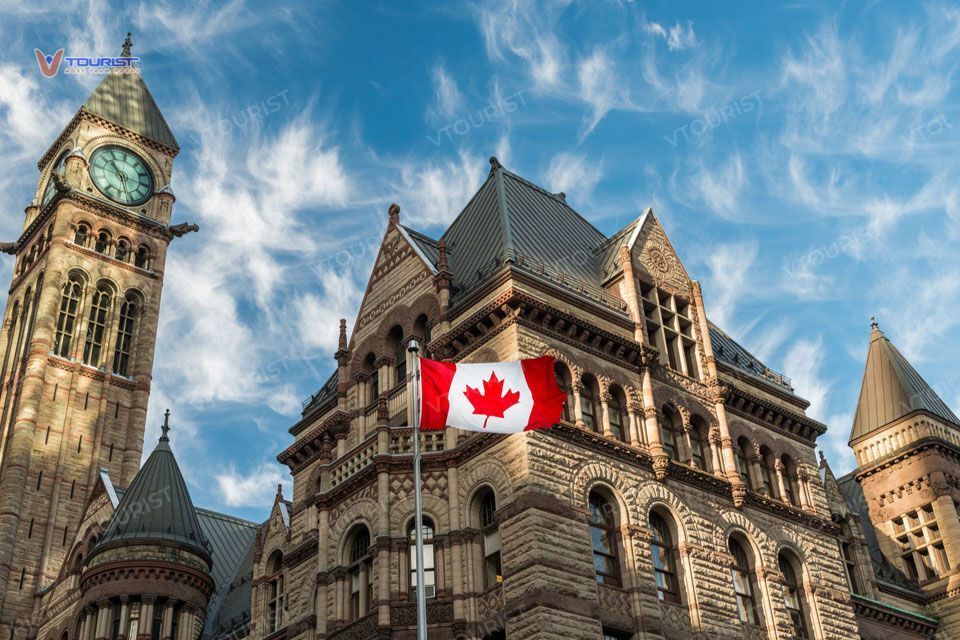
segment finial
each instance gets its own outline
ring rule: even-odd
[[[492,156],[488,159],[491,166],[491,173],[496,170],[503,167],[499,161],[496,156]]]
[[[871,316],[870,318],[871,328],[874,330],[879,330],[879,326],[875,316]]]
[[[565,192],[561,192],[563,191],[560,192],[556,194],[557,196],[560,200],[565,202],[566,198],[566,196]]]
[[[439,241],[438,246],[439,255],[438,260],[438,266],[439,270],[444,272],[448,271],[449,267],[448,263],[446,247],[446,241],[442,237]]]
[[[128,32],[124,41],[122,50],[121,57],[132,57],[132,33]]]
[[[278,499],[282,499],[282,483],[278,483],[277,486],[277,495]]]
[[[339,327],[339,335],[338,348],[341,350],[345,350],[347,347],[347,334],[346,319],[342,318],[341,317]]]
[[[170,429],[169,423],[170,411],[169,409],[166,409],[164,416],[164,422],[161,428],[162,430],[162,434],[160,438],[160,442],[169,442],[169,438],[168,433]]]
[[[395,226],[399,224],[400,214],[400,207],[396,203],[392,203],[388,209],[388,218],[390,226]]]

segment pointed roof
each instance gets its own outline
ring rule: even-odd
[[[106,75],[87,100],[82,109],[112,122],[175,151],[179,151],[179,146],[153,97],[136,68],[132,67],[122,68]],[[123,56],[130,56],[130,33],[124,43]]]
[[[589,283],[596,280],[596,261],[591,252],[607,239],[604,235],[567,204],[563,194],[553,194],[505,169],[493,156],[489,175],[484,183],[443,235],[448,250],[455,287],[464,288],[481,280],[507,262],[527,262],[566,274]]]
[[[877,323],[873,320],[867,359],[858,404],[850,436],[851,443],[915,411],[925,411],[955,425],[960,425],[960,420],[928,384],[878,327]]]
[[[120,545],[147,541],[164,543],[187,547],[205,557],[210,559],[210,544],[199,523],[195,509],[174,455],[169,445],[169,411],[166,411],[163,432],[156,447],[121,498],[116,510],[94,553],[99,550]]]

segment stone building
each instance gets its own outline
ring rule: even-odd
[[[608,238],[570,207],[563,194],[552,194],[508,171],[493,158],[487,180],[437,240],[402,225],[395,204],[352,331],[342,321],[336,372],[304,406],[302,418],[289,430],[296,441],[278,457],[294,474],[292,503],[279,502],[258,535],[253,560],[252,638],[415,638],[411,540],[413,516],[409,338],[418,338],[430,358],[480,362],[553,355],[568,398],[562,423],[549,430],[512,436],[448,431],[424,434],[424,504],[429,544],[425,564],[431,638],[839,638],[932,637],[959,637],[957,610],[957,419],[878,331],[874,331],[852,442],[861,468],[838,481],[814,449],[826,426],[804,415],[808,403],[794,393],[789,380],[768,368],[707,318],[700,286],[690,278],[651,209]],[[912,550],[920,568],[910,574],[896,537],[923,525],[928,544]],[[891,399],[891,366],[905,390]],[[899,525],[901,493],[903,508],[915,510],[908,524]]]
[[[301,419],[289,429],[294,442],[278,456],[295,478],[289,501],[279,491],[268,519],[258,526],[193,507],[165,435],[138,473],[166,247],[191,226],[169,224],[173,196],[167,187],[177,144],[139,75],[108,75],[39,164],[42,176],[21,237],[5,247],[17,260],[0,342],[0,429],[0,638],[52,640],[345,639],[415,638],[414,570],[410,555],[413,513],[409,338],[419,338],[425,356],[471,363],[552,355],[567,398],[563,420],[553,429],[509,436],[448,431],[424,434],[425,582],[431,638],[523,639],[774,638],[960,638],[958,418],[875,326],[851,441],[859,468],[839,479],[814,449],[826,426],[810,418],[787,378],[771,370],[708,319],[699,284],[691,279],[651,209],[608,238],[571,207],[563,194],[551,194],[492,161],[488,178],[437,240],[400,224],[400,208],[390,206],[385,234],[352,329],[342,320],[335,372],[304,405]]]

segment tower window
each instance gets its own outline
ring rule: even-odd
[[[54,348],[55,355],[66,358],[70,357],[71,345],[76,325],[77,314],[82,288],[80,280],[77,276],[72,275],[64,286],[62,294],[55,335]]]
[[[138,306],[136,298],[130,293],[121,306],[113,364],[113,373],[122,376],[127,376],[133,337],[134,321]]]
[[[500,534],[495,515],[497,508],[495,493],[488,487],[484,487],[478,491],[472,502],[472,511],[483,536],[482,550],[484,561],[483,569],[484,589],[490,589],[502,583],[502,569],[500,547]]]
[[[101,231],[98,235],[94,246],[94,250],[99,253],[105,254],[110,244],[110,234],[105,231]]]
[[[146,269],[149,267],[149,253],[148,248],[144,245],[140,245],[137,250],[135,255],[134,262],[135,266],[139,268]]]
[[[931,506],[927,505],[915,511],[907,513],[893,521],[894,529],[894,539],[899,547],[901,560],[910,577],[920,582],[936,579],[948,572],[951,567],[945,552],[943,540]]]
[[[114,257],[118,260],[122,261],[126,261],[130,251],[129,243],[124,239],[120,239],[117,244]]]
[[[699,368],[697,364],[697,350],[692,317],[692,308],[689,302],[658,289],[653,285],[641,282],[641,295],[648,343],[658,348],[660,363],[693,378],[699,378]]]
[[[84,223],[80,223],[77,227],[74,238],[74,243],[80,246],[86,246],[89,236],[90,232],[90,228]]]
[[[83,363],[92,366],[99,366],[104,339],[107,315],[111,304],[111,292],[102,284],[94,294],[90,312],[83,358]]]

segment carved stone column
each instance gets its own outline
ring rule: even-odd
[[[611,395],[608,390],[605,389],[601,391],[600,398],[601,417],[602,431],[604,436],[609,437],[613,437],[612,429],[610,425],[609,406]]]
[[[654,474],[659,481],[665,479],[669,465],[669,459],[663,446],[658,419],[658,413],[653,395],[652,382],[649,367],[644,367],[641,372],[642,380],[642,397],[644,408],[644,417],[645,429],[650,453],[653,459]]]
[[[138,640],[150,640],[154,614],[155,598],[152,596],[143,596],[141,599],[141,606],[138,631]]]
[[[692,453],[691,430],[691,414],[685,407],[677,406],[677,409],[681,417],[681,440],[680,445],[684,450],[678,452],[679,459],[693,465]]]
[[[582,383],[578,377],[571,385],[574,402],[574,421],[577,427],[584,428],[585,424],[582,413],[581,399]]]
[[[631,445],[641,448],[644,444],[644,439],[641,434],[643,430],[641,416],[643,411],[641,403],[633,397],[629,402],[630,441]]]
[[[777,487],[779,494],[779,499],[786,504],[790,504],[789,495],[786,490],[786,482],[788,482],[785,476],[785,466],[779,456],[777,456],[774,463]]]
[[[754,444],[753,446],[754,450],[748,460],[751,466],[751,474],[754,479],[753,485],[753,489],[756,490],[769,497],[773,497],[767,489],[763,481],[763,477],[761,465],[762,463],[762,456],[760,452],[760,445]]]
[[[164,604],[162,616],[161,631],[161,640],[174,640],[172,634],[175,603],[173,600],[169,600]]]
[[[95,640],[105,640],[107,636],[107,630],[109,614],[109,601],[105,600],[101,600],[97,602],[95,634],[94,636]]]
[[[708,438],[710,445],[710,451],[714,474],[723,477],[724,473],[721,458],[721,440],[720,431],[717,426],[712,426],[709,431]]]
[[[809,483],[810,475],[805,467],[799,466],[797,470],[797,475],[799,491],[799,499],[801,504],[801,508],[808,511],[815,511],[815,507]]]
[[[129,599],[126,595],[120,598],[121,604],[118,635],[116,640],[125,640],[129,624],[129,610],[130,612]]]

